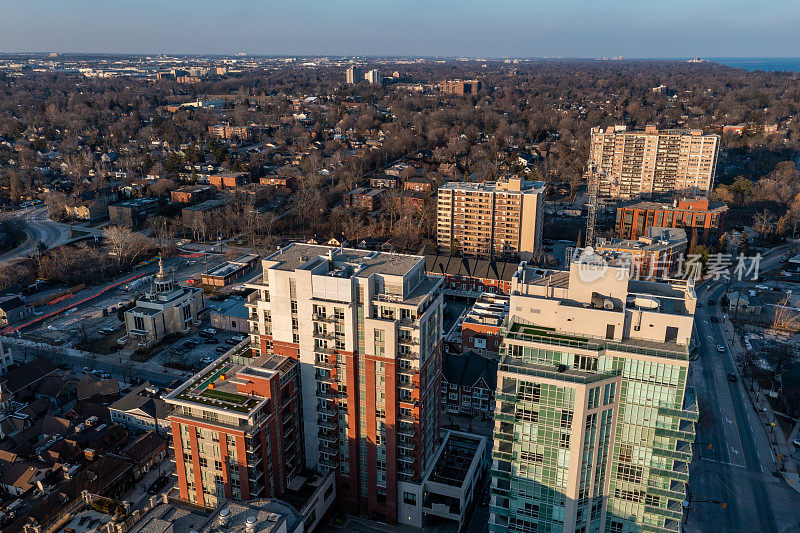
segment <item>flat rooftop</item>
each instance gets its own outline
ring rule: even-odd
[[[498,191],[507,192],[536,192],[543,193],[546,185],[544,182],[527,181],[523,180],[519,190],[516,190],[504,187],[507,182],[501,180],[496,182],[447,182],[438,189],[443,190],[452,190],[474,192],[485,192],[489,193]]]
[[[471,466],[479,450],[481,442],[480,438],[458,433],[450,432],[442,450],[429,476],[428,481],[461,488],[464,482]]]
[[[285,247],[268,257],[267,260],[276,263],[268,268],[289,271],[300,269],[310,269],[324,262],[328,262],[327,254],[332,251],[334,268],[328,274],[337,277],[359,277],[366,278],[374,274],[381,274],[403,276],[419,263],[424,261],[424,257],[413,255],[400,254],[387,252],[363,250],[298,243],[294,243]]]
[[[269,378],[277,372],[288,371],[294,363],[290,358],[278,355],[261,355],[247,364],[235,361],[249,357],[250,345],[246,344],[230,351],[196,374],[167,397],[182,402],[189,402],[213,408],[233,411],[244,414],[249,413],[267,399],[250,393],[241,393],[238,386],[248,383],[247,375],[262,378]]]

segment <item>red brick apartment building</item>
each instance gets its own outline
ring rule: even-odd
[[[370,177],[370,187],[377,189],[396,189],[399,184],[399,177],[393,176],[386,174]]]
[[[224,498],[244,501],[256,498],[273,497],[284,492],[290,480],[301,473],[303,462],[299,365],[296,358],[267,354],[254,357],[248,345],[236,348],[198,373],[168,395],[164,400],[176,409],[170,417],[180,498],[190,503],[209,508],[216,507]]]
[[[215,194],[215,188],[209,185],[193,185],[179,188],[171,192],[171,198],[172,202],[193,205],[212,198]]]
[[[406,191],[413,191],[417,192],[430,193],[433,188],[433,183],[425,177],[417,176],[406,179],[403,185],[403,189]]]
[[[723,202],[710,202],[706,196],[676,200],[671,203],[664,203],[649,201],[643,201],[617,207],[616,217],[615,236],[621,239],[630,239],[635,240],[643,236],[647,236],[650,228],[682,228],[686,229],[688,239],[691,243],[693,228],[697,228],[698,238],[698,244],[709,244],[715,241],[724,231],[725,221],[728,208]]]
[[[294,243],[263,259],[263,276],[246,285],[254,290],[245,305],[250,309],[251,344],[262,356],[275,353],[300,360],[303,393],[303,418],[306,469],[336,473],[338,503],[350,513],[391,524],[408,521],[408,514],[402,512],[404,503],[413,499],[419,512],[423,500],[422,479],[433,462],[440,439],[439,426],[443,305],[440,277],[426,275],[423,257],[374,251]]]
[[[248,181],[249,174],[245,172],[225,172],[209,176],[209,183],[220,190],[229,189],[234,189],[247,183]]]
[[[380,205],[380,201],[385,191],[381,189],[369,189],[361,187],[344,194],[342,200],[343,206],[348,209],[368,211],[375,211]]]

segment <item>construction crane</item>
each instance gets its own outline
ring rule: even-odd
[[[600,175],[595,166],[591,161],[588,166],[587,174],[588,192],[589,197],[588,202],[588,208],[586,234],[584,246],[589,247],[594,245],[594,238],[598,195],[599,187]]]

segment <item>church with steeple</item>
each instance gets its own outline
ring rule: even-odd
[[[136,300],[136,305],[124,313],[129,342],[133,342],[137,348],[147,348],[167,335],[174,333],[188,333],[192,326],[199,324],[199,317],[205,310],[203,292],[201,288],[180,286],[175,283],[174,276],[164,271],[162,259],[159,257],[159,269],[148,292]]]

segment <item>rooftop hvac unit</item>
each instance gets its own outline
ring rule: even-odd
[[[245,527],[245,531],[248,533],[255,533],[256,529],[256,517],[251,515],[246,518]]]

